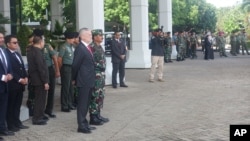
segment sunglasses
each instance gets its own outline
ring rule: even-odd
[[[9,43],[17,44],[20,42],[11,42]]]

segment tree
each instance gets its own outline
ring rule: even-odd
[[[6,17],[5,17],[0,13],[0,32],[6,33],[4,32],[6,32],[3,26],[1,26],[2,24],[6,24],[10,23],[10,20]]]
[[[23,17],[25,20],[29,19],[33,20],[37,20],[39,21],[44,18],[45,13],[46,15],[46,10],[49,6],[49,4],[50,0],[22,0],[22,11]]]

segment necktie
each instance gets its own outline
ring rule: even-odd
[[[4,54],[3,53],[2,49],[0,49],[0,54],[3,66],[4,68],[6,74],[7,72],[7,65]]]
[[[89,44],[87,47],[92,56],[93,56],[91,47],[90,46]]]

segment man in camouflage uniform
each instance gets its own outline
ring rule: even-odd
[[[198,45],[198,42],[195,32],[192,32],[191,36],[190,37],[191,54],[191,59],[195,59],[194,58],[196,59],[197,57],[196,53],[196,49]]]
[[[171,32],[167,32],[164,37],[165,41],[164,45],[165,51],[164,59],[165,63],[171,62],[172,63],[171,59],[172,49],[172,42],[171,35],[170,37]]]
[[[236,31],[232,31],[230,38],[231,49],[230,53],[234,56],[236,56],[236,46],[237,38],[235,32]]]
[[[101,29],[97,29],[92,31],[93,42],[92,45],[92,50],[95,63],[95,73],[96,75],[95,80],[95,84],[90,101],[89,111],[90,115],[90,124],[95,125],[101,125],[109,121],[109,119],[107,118],[102,117],[100,113],[103,106],[104,97],[105,91],[105,76],[106,62],[105,53],[101,45],[101,44],[103,40],[103,33]]]
[[[219,47],[220,57],[225,56],[223,57],[227,57],[226,53],[225,52],[225,44],[226,42],[224,37],[224,33],[220,31],[218,34],[218,36],[216,42]]]
[[[240,35],[238,30],[236,33],[236,53],[239,54],[240,52]]]
[[[240,41],[242,49],[242,55],[245,55],[244,50],[246,50],[246,52],[249,56],[250,54],[247,47],[247,38],[245,30],[242,30],[241,34],[240,35]]]
[[[74,37],[74,33],[70,32],[66,32],[64,33],[66,40],[66,42],[60,47],[58,57],[58,64],[60,69],[61,77],[61,111],[65,112],[69,112],[76,109],[73,105],[73,87],[71,77],[71,69],[74,56],[74,49],[75,51],[74,43],[75,39]]]
[[[177,39],[177,45],[179,50],[177,56],[177,61],[183,61],[185,58],[185,52],[186,48],[184,47],[186,47],[185,43],[186,45],[185,37],[184,39],[183,31],[180,31],[178,36]]]

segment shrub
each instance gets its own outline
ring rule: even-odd
[[[28,36],[31,35],[32,32],[30,28],[26,25],[22,25],[19,29],[17,33],[17,37],[19,41],[19,45],[22,53],[22,55],[26,55],[26,48],[28,45]]]

